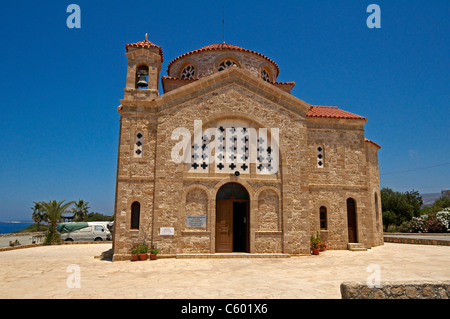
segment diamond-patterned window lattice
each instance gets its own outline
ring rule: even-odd
[[[195,74],[195,69],[193,65],[188,65],[182,70],[181,74],[181,78],[189,80],[194,78]]]
[[[261,72],[261,78],[265,81],[271,83],[271,81],[269,73],[264,69]]]
[[[219,64],[218,71],[222,71],[234,65],[236,65],[236,63],[234,61],[230,60],[226,60],[224,61]]]
[[[319,168],[323,168],[324,166],[324,150],[323,146],[318,146],[317,149],[317,167]]]
[[[144,137],[142,133],[141,132],[137,132],[135,136],[134,153],[134,157],[142,157],[143,153],[143,139]]]

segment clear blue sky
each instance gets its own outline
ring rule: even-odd
[[[162,75],[166,75],[167,64],[179,55],[206,45],[222,41],[222,6],[225,5],[225,42],[260,52],[274,60],[280,67],[279,81],[295,81],[294,95],[311,104],[338,106],[345,110],[367,117],[366,136],[382,146],[379,155],[381,185],[401,191],[418,190],[422,193],[431,193],[450,188],[449,114],[450,90],[449,38],[450,24],[448,0],[407,0],[383,1],[379,0],[301,1],[115,1],[71,0],[72,1],[0,1],[1,62],[0,169],[0,220],[30,220],[32,201],[84,199],[90,203],[91,211],[113,214],[119,121],[117,110],[125,84],[126,69],[125,44],[143,40],[146,32],[150,40],[164,49],[164,59]],[[81,29],[70,29],[66,27],[67,7],[71,2],[81,6]],[[381,7],[381,29],[368,29],[366,7],[373,2]]]

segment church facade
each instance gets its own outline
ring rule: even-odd
[[[378,163],[378,145],[364,137],[364,126],[367,119],[335,107],[312,105],[290,94],[295,82],[277,82],[279,66],[263,54],[227,43],[213,44],[181,55],[168,63],[167,76],[160,77],[163,54],[162,48],[150,42],[147,37],[143,41],[126,45],[127,68],[126,87],[119,107],[120,125],[113,239],[113,260],[129,260],[132,248],[143,243],[158,249],[162,256],[177,256],[187,254],[214,254],[240,252],[252,254],[273,254],[296,255],[310,253],[310,235],[318,233],[330,249],[348,249],[350,243],[358,243],[364,249],[383,244],[383,234]],[[158,94],[161,79],[163,94]]]

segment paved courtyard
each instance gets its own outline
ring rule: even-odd
[[[180,259],[159,259],[155,261],[129,262],[131,261],[114,262],[93,258],[111,248],[111,244],[45,246],[0,252],[0,298],[31,298],[35,299],[60,298],[137,298],[198,299],[267,299],[341,298],[340,284],[345,281],[356,281],[365,282],[372,273],[367,271],[369,265],[379,265],[381,282],[394,281],[415,281],[424,280],[435,281],[450,280],[450,246],[417,245],[386,243],[364,252],[338,251],[327,251],[317,256],[307,256],[286,258]],[[79,273],[79,282],[74,280]]]

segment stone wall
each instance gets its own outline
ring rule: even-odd
[[[350,282],[342,283],[340,287],[342,299],[448,299],[450,296],[450,281],[439,281],[437,282],[387,282],[380,285],[380,288],[369,288],[366,283]]]
[[[245,187],[250,196],[250,253],[260,253],[309,254],[310,235],[319,228],[319,206],[327,206],[328,230],[322,234],[327,239],[330,249],[345,249],[348,241],[346,203],[348,197],[354,198],[357,204],[358,241],[369,247],[374,244],[374,237],[382,237],[382,233],[374,236],[375,225],[373,191],[379,183],[376,175],[371,183],[367,175],[378,174],[378,169],[374,165],[369,173],[366,160],[377,161],[373,154],[367,154],[363,128],[365,121],[336,119],[311,119],[305,117],[310,105],[280,90],[239,68],[233,67],[194,82],[150,101],[122,100],[117,180],[115,219],[114,259],[127,256],[133,246],[144,241],[157,247],[162,254],[199,253],[215,253],[215,223],[216,195],[219,188],[228,182],[237,182]],[[216,127],[222,121],[241,121],[253,128],[279,128],[280,164],[279,171],[275,174],[264,176],[255,173],[255,165],[251,166],[249,174],[233,175],[211,171],[198,173],[188,171],[186,164],[173,162],[171,152],[178,140],[171,139],[174,128],[187,128],[192,134],[195,120],[202,120],[203,128]],[[188,216],[207,216],[207,229],[186,229],[186,218]],[[140,230],[130,229],[131,215],[131,205],[135,200],[141,203]],[[134,145],[136,132],[143,132],[143,153],[136,157]],[[317,168],[317,145],[325,146],[325,167]],[[159,230],[164,227],[174,228],[174,235],[161,235]]]

